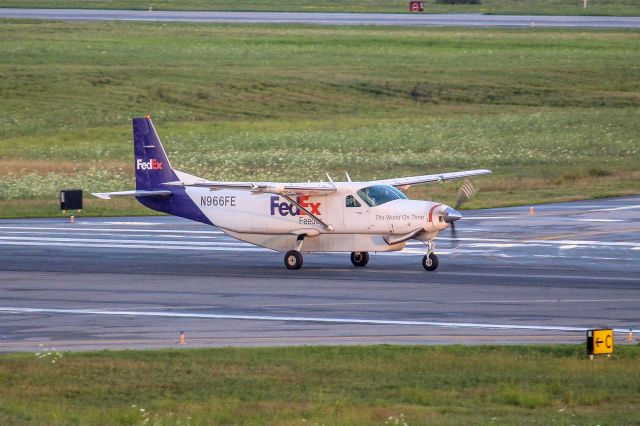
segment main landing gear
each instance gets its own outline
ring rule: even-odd
[[[429,271],[435,271],[438,267],[439,263],[437,255],[432,251],[435,249],[435,245],[433,241],[429,241],[425,243],[427,246],[427,253],[422,260],[422,264],[425,269]]]
[[[296,270],[301,268],[303,263],[303,256],[299,251],[295,250],[291,250],[286,253],[284,260],[285,265],[288,269],[292,270]]]
[[[284,259],[284,263],[287,269],[294,270],[300,269],[303,264],[303,257],[300,251],[306,235],[302,234],[303,235],[298,235],[295,248],[294,250],[291,250],[286,253]]]
[[[366,266],[369,260],[369,253],[367,252],[352,252],[351,255],[351,260],[352,264],[356,267],[362,267]]]

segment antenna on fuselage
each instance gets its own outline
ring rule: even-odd
[[[326,174],[326,175],[330,183],[333,184],[334,182],[333,180],[328,173],[327,171]]]
[[[352,182],[352,181],[347,171],[345,171],[346,179],[347,177],[348,182]]]

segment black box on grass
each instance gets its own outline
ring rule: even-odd
[[[65,190],[60,190],[60,206],[61,210],[65,211],[80,210],[83,208],[83,191],[80,189],[69,189]]]

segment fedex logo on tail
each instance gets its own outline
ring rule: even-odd
[[[281,216],[303,216],[308,214],[293,203],[280,202],[280,197],[276,195],[271,196],[270,210],[272,216],[277,213]],[[309,196],[298,196],[295,201],[302,207],[314,215],[321,215],[319,210],[321,202],[314,203],[312,202],[308,202]]]
[[[147,161],[146,162],[141,159],[136,159],[136,169],[139,170],[162,170],[163,168],[163,163],[158,161],[155,159],[151,159]]]

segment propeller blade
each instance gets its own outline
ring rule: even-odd
[[[465,179],[462,186],[461,186],[459,191],[459,195],[454,208],[457,210],[462,204],[474,198],[477,193],[477,189],[473,185],[468,179]]]

